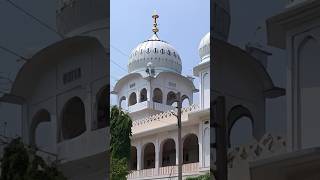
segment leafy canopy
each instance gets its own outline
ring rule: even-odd
[[[56,164],[47,165],[45,161],[41,157],[37,155],[35,150],[28,148],[22,143],[20,138],[14,139],[5,147],[3,157],[1,160],[1,175],[0,180],[45,180],[43,179],[50,180],[66,180],[62,173],[58,171]]]
[[[129,115],[114,105],[111,109],[111,125],[110,129],[111,137],[110,145],[111,157],[111,180],[125,180],[127,175],[129,174],[128,166],[128,162],[130,158],[131,143],[131,139],[130,138],[132,135],[131,129],[132,125],[132,121]]]

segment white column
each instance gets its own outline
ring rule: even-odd
[[[150,85],[146,87],[147,93],[147,101],[151,101],[152,99],[150,91],[151,92],[150,82],[147,84]]]
[[[92,92],[91,87],[88,85],[85,90],[85,95],[81,99],[83,102],[85,106],[84,109],[85,107],[85,112],[86,112],[85,114],[86,118],[85,116],[86,123],[85,121],[86,125],[86,132],[91,131],[92,127],[92,121],[93,123],[92,115],[94,111],[92,107],[92,105],[94,101],[91,100],[96,98],[92,98],[91,94]]]
[[[52,148],[50,152],[57,153],[57,144],[56,137],[58,137],[57,135],[57,131],[56,131],[58,127],[57,128],[57,123],[56,118],[57,120],[57,115],[55,114],[53,114],[50,116],[51,120],[50,124],[51,128],[52,128],[50,134],[51,132],[52,138],[51,136],[52,140],[51,138],[52,145],[51,145],[53,149]],[[109,148],[109,143],[108,145],[108,150]]]
[[[137,97],[136,102],[139,103],[140,101],[140,93],[141,89],[138,89],[134,92],[136,92],[136,99]]]
[[[155,142],[155,167],[156,171],[155,171],[158,175],[159,170],[159,166],[160,162],[159,160],[160,152],[159,139],[157,138]]]
[[[162,93],[162,103],[166,105],[166,101],[167,93],[168,93],[166,89],[164,88],[161,89]]]
[[[203,147],[203,151],[206,153],[203,153],[204,161],[203,159],[203,164],[204,166],[202,167],[209,167],[210,165],[210,159],[211,161],[210,152],[210,126],[209,124],[205,124],[203,128],[203,135],[204,133],[203,142],[204,142]]]
[[[199,92],[199,96],[200,102],[199,100],[200,108],[201,109],[203,109],[203,96],[204,98],[203,91],[203,82],[204,84],[203,79],[203,74],[201,71],[199,78],[200,76],[200,81]]]
[[[204,150],[203,145],[203,125],[202,121],[199,125],[198,141],[199,147],[199,155],[198,153],[199,159],[199,166],[200,168],[204,167],[203,151]]]
[[[141,170],[142,168],[142,148],[140,143],[136,146],[137,150],[137,170]]]
[[[31,124],[32,120],[29,115],[28,110],[27,104],[23,104],[22,106],[21,104],[21,118],[20,116],[21,124],[21,135],[23,142],[28,143],[30,143],[30,131],[29,133],[30,129],[29,128]],[[56,121],[56,119],[52,119],[52,121]]]
[[[150,86],[149,87],[149,91],[147,93],[147,98],[149,101],[153,101],[153,89],[152,84],[151,80],[152,82],[152,78],[149,82]]]

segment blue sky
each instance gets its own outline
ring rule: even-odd
[[[110,80],[111,86],[115,85],[116,79],[119,79],[126,74],[128,57],[132,49],[138,45],[141,42],[148,39],[152,34],[152,25],[153,21],[151,17],[154,10],[156,10],[159,16],[158,23],[159,30],[158,35],[160,39],[166,41],[176,48],[182,60],[182,75],[192,75],[192,70],[200,61],[198,53],[198,46],[201,39],[210,29],[210,0],[124,0],[111,0],[111,11],[110,15],[111,39],[110,56],[111,60],[110,64],[111,70],[111,75]],[[115,104],[115,97],[111,97],[111,103]],[[198,99],[195,95],[194,102],[198,102]],[[198,82],[195,81],[196,87],[198,87]],[[118,65],[122,67],[121,69]]]

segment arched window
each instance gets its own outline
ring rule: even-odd
[[[252,116],[249,110],[246,108],[240,105],[236,106],[234,106],[230,111],[228,115],[228,121],[229,125],[228,129],[229,133],[229,146],[234,147],[242,145],[246,145],[254,140],[253,133],[253,121]]]
[[[140,102],[148,101],[147,100],[147,92],[146,88],[143,88],[140,93]]]
[[[126,98],[125,96],[122,96],[119,101],[119,105],[120,109],[128,110],[127,109],[127,105],[128,107],[127,103]]]
[[[30,144],[31,146],[39,148],[43,150],[46,150],[51,151],[50,146],[54,143],[52,131],[50,124],[51,119],[48,111],[44,109],[42,109],[37,112],[32,119],[32,122],[30,128]]]
[[[79,97],[73,97],[64,105],[62,113],[62,124],[61,122],[62,135],[63,139],[71,139],[80,135],[84,132],[86,131],[85,113],[85,109],[84,105],[82,101]]]
[[[184,95],[181,97],[182,104],[182,108],[189,107],[190,105],[190,101],[188,96]]]
[[[231,147],[237,147],[243,145],[247,145],[253,141],[254,140],[252,132],[252,126],[251,119],[247,117],[244,116],[244,117],[239,118],[233,125],[231,129],[230,136],[230,143]]]
[[[107,88],[104,87],[97,95],[97,120],[93,125],[93,129],[98,129],[103,128],[109,126],[109,122],[107,116],[108,107],[109,101],[107,98],[108,98],[108,92]]]
[[[175,141],[172,139],[168,139],[164,141],[162,145],[162,156],[161,160],[162,160],[161,166],[163,167],[168,166],[172,166],[176,165],[176,154]]]
[[[167,94],[167,103],[165,104],[170,105],[171,105],[175,102],[177,98],[176,97],[176,93],[175,93],[171,91]]]
[[[155,168],[155,147],[153,143],[149,143],[145,145],[143,152],[143,169],[146,169]]]
[[[199,162],[199,147],[198,140],[197,136],[193,134],[188,134],[190,135],[185,136],[183,143],[183,164],[185,164]]]
[[[133,105],[137,103],[137,97],[135,92],[134,92],[130,94],[129,99],[129,106]]]
[[[162,103],[162,97],[163,99],[162,95],[162,91],[158,88],[155,88],[153,92],[153,101],[158,103]]]
[[[137,170],[137,148],[133,146],[131,146],[131,150],[130,161],[130,165],[129,163],[130,167],[130,170]]]

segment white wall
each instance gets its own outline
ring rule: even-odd
[[[107,136],[106,128],[94,131],[91,130],[93,122],[96,118],[96,95],[101,89],[107,85],[107,72],[106,68],[108,63],[104,48],[100,46],[86,47],[86,50],[77,50],[61,53],[59,58],[54,63],[56,64],[43,65],[43,69],[41,73],[34,78],[35,82],[34,93],[27,99],[28,105],[26,113],[28,117],[24,122],[24,131],[28,133],[33,116],[41,109],[45,109],[50,113],[51,121],[47,123],[40,123],[36,130],[36,141],[42,149],[50,152],[57,153],[60,158],[63,157],[64,161],[68,161],[106,151],[107,147]],[[86,132],[73,139],[58,143],[59,139],[61,114],[64,106],[67,101],[74,96],[80,97],[85,106]],[[64,84],[62,80],[64,74],[77,68],[81,68],[81,78],[69,83]]]

